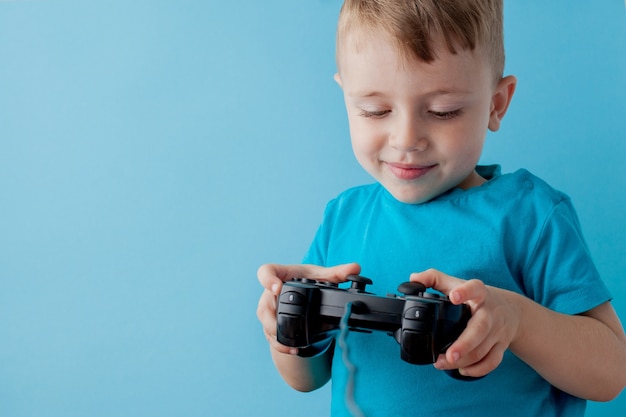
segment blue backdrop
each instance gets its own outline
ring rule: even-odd
[[[340,0],[148,1],[6,1],[0,1],[0,417],[43,416],[269,416],[286,409],[295,417],[327,414],[328,387],[311,394],[295,393],[275,373],[255,312],[260,289],[254,272],[264,262],[298,262],[309,244],[327,201],[346,187],[370,181],[352,158],[340,89],[334,84],[334,31]],[[626,27],[623,1],[579,2],[507,2],[506,16],[507,72],[519,76],[518,90],[502,130],[488,139],[483,162],[500,162],[506,172],[525,167],[572,195],[596,261],[615,297],[614,304],[622,319],[626,318],[626,178],[623,169],[626,152]],[[626,408],[626,393],[609,404],[590,404],[590,416],[616,415]]]

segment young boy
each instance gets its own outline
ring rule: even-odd
[[[280,345],[276,340],[276,298],[283,282],[295,276],[340,282],[348,275],[361,273],[375,281],[368,291],[381,295],[395,291],[398,284],[409,279],[447,294],[454,304],[468,303],[473,315],[462,335],[433,366],[411,365],[401,360],[396,340],[382,333],[349,333],[350,358],[356,367],[354,400],[366,416],[583,416],[586,400],[607,401],[618,395],[626,384],[626,336],[610,302],[610,295],[594,267],[569,198],[525,170],[503,175],[497,166],[477,166],[487,129],[497,131],[515,90],[516,78],[503,75],[502,0],[443,1],[429,0],[346,0],[340,12],[337,39],[337,81],[344,92],[354,153],[359,163],[378,183],[348,190],[329,203],[321,226],[302,265],[263,265],[257,273],[264,290],[257,309],[276,366],[287,383],[301,392],[318,389],[332,377],[332,416],[344,416],[350,413],[344,396],[348,375],[339,346],[332,346],[311,357],[298,356],[298,350]],[[485,377],[471,382],[455,380],[440,370],[457,369],[465,376]]]

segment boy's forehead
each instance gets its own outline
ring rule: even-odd
[[[349,59],[367,52],[396,56],[401,63],[409,65],[415,63],[429,63],[429,61],[423,60],[412,50],[410,46],[400,43],[393,36],[378,28],[353,26],[351,30],[343,32],[343,34],[337,36],[336,55],[338,66],[344,59]],[[450,54],[457,55],[458,53],[474,55],[484,55],[482,47],[477,47],[472,51],[465,49],[457,48],[457,52],[452,52],[448,49],[442,36],[436,35],[431,39],[432,45],[433,61],[442,56]]]
[[[476,55],[476,50],[460,50],[456,53],[452,53],[443,45],[437,45],[435,59],[429,62],[422,61],[409,52],[400,50],[399,46],[385,38],[368,36],[355,39],[346,39],[346,43],[338,50],[337,62],[340,78],[345,92],[353,96],[368,96],[374,91],[387,91],[394,86],[402,85],[415,93],[442,94],[446,92],[450,94],[467,94],[480,86],[489,87],[491,77],[491,67],[486,60]]]
[[[400,68],[407,68],[429,64],[435,64],[442,59],[449,63],[456,62],[469,70],[468,65],[474,70],[485,70],[493,72],[485,49],[481,46],[477,46],[474,50],[459,48],[452,53],[446,45],[442,36],[433,36],[432,43],[433,60],[429,61],[421,59],[409,46],[400,44],[393,36],[378,28],[352,26],[351,30],[344,31],[342,35],[337,36],[336,62],[340,76],[344,67],[367,58],[376,57],[380,59],[394,60]]]
[[[393,54],[401,58],[408,63],[416,59],[408,48],[404,49],[400,48],[396,43],[392,36],[379,29],[353,25],[350,30],[346,30],[342,34],[337,36],[336,49],[336,54],[337,64],[340,68],[343,62],[348,59],[352,59],[367,52],[371,53],[373,49],[380,53],[382,52],[381,45],[383,45],[385,50],[388,54]]]

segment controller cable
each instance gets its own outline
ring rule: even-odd
[[[345,311],[339,323],[340,330],[338,338],[338,343],[342,350],[342,360],[348,371],[348,377],[345,394],[345,400],[350,411],[353,417],[366,417],[354,399],[356,367],[349,359],[349,349],[346,341],[349,329],[348,322],[353,310],[361,310],[368,307],[363,302],[358,301],[354,302],[348,302],[345,307]]]

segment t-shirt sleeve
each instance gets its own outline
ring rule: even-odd
[[[332,226],[331,226],[334,201],[329,202],[325,209],[323,219],[306,254],[303,259],[303,263],[324,266],[326,266],[327,260],[328,244],[332,230]]]
[[[323,239],[320,237],[323,233],[323,224],[318,229],[314,239],[304,257],[302,262],[305,264],[312,264],[316,265],[325,266],[325,252],[323,246]]]
[[[539,303],[553,310],[567,314],[578,314],[589,310],[611,299],[610,292],[602,280],[592,258],[582,233],[581,227],[575,211],[569,199],[564,199],[556,205],[546,219],[525,269],[524,278],[527,295]]]

